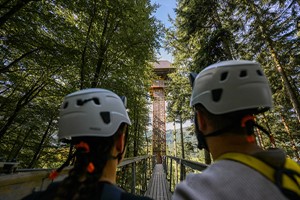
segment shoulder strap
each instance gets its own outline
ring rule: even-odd
[[[255,170],[264,176],[275,184],[288,198],[292,199],[296,199],[300,197],[300,166],[296,163],[290,159],[286,159],[284,167],[280,169],[275,169],[261,160],[249,155],[237,153],[225,153],[216,160],[230,160],[238,162],[243,164]]]

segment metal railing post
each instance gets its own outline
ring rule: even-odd
[[[132,164],[132,174],[133,178],[132,182],[131,193],[134,194],[135,194],[136,179],[136,164],[134,161]]]
[[[152,158],[152,169],[154,169],[156,162],[156,157],[154,155]]]
[[[142,187],[143,187],[143,193],[146,191],[147,187],[147,158],[143,160],[144,170],[144,183]]]
[[[180,162],[180,181],[184,180],[183,179],[183,166],[181,162],[181,159]]]
[[[174,160],[170,158],[170,191],[172,191],[172,160]]]
[[[185,167],[182,163],[182,160],[180,160],[180,181],[184,180],[185,178]]]

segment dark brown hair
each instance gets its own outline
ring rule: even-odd
[[[126,124],[122,123],[117,132],[113,136],[107,137],[80,137],[72,138],[72,144],[75,145],[79,144],[81,142],[88,144],[89,148],[88,152],[83,148],[77,148],[74,154],[75,160],[74,167],[69,171],[69,176],[62,181],[58,188],[55,200],[68,199],[76,200],[79,199],[91,199],[93,195],[95,195],[97,187],[97,183],[102,175],[104,167],[109,159],[117,159],[119,158],[112,157],[110,153],[113,146],[115,142],[124,131],[124,128],[126,128]],[[89,173],[87,169],[90,163],[92,163],[95,169]],[[126,140],[128,134],[126,131]]]

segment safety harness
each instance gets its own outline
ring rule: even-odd
[[[293,200],[300,200],[300,167],[297,163],[290,159],[286,158],[284,165],[280,167],[271,166],[260,159],[253,156],[248,155],[239,153],[225,153],[216,160],[229,160],[237,162],[245,165],[255,170],[272,182],[274,183],[287,198]]]

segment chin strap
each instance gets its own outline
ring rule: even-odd
[[[124,148],[122,152],[117,154],[116,156],[111,155],[107,157],[110,159],[118,159],[118,162],[122,161],[121,160],[126,147],[125,145]]]
[[[272,134],[269,133],[265,128],[260,125],[256,123],[255,122],[255,117],[252,115],[247,115],[243,117],[241,121],[241,127],[242,127],[246,128],[247,134],[247,138],[248,142],[253,143],[255,142],[254,132],[253,127],[255,127],[262,131],[269,137],[270,141],[274,146],[275,144],[275,140]]]

